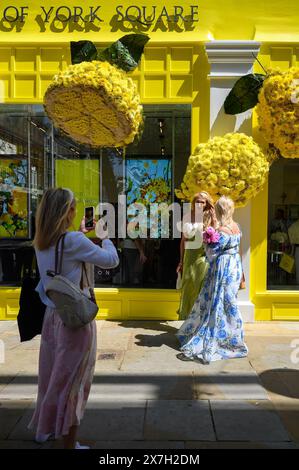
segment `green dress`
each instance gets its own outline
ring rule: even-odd
[[[205,251],[202,245],[199,249],[185,249],[184,254],[183,266],[182,283],[180,304],[178,312],[177,311],[180,320],[184,320],[188,317],[201,290],[208,268],[208,263],[206,262]]]

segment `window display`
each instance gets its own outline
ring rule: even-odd
[[[269,209],[268,232],[268,289],[273,290],[295,290],[299,289],[299,191],[298,187],[299,175],[299,162],[295,160],[291,161],[281,159],[273,164],[270,169],[269,186]]]
[[[28,197],[26,189],[28,176],[27,174],[28,170],[27,159],[6,158],[6,156],[1,156],[0,163],[0,238],[28,238]]]
[[[115,211],[115,233],[112,238],[118,250],[121,261],[119,269],[107,274],[95,270],[95,286],[110,286],[164,288],[176,288],[176,269],[179,253],[179,239],[163,238],[159,232],[156,239],[150,238],[150,232],[146,239],[118,238],[118,197],[125,194],[128,198],[127,204],[142,201],[149,205],[153,203],[171,203],[174,199],[174,188],[182,179],[190,152],[191,116],[191,105],[144,105],[145,123],[144,131],[140,141],[128,146],[125,151],[121,148],[94,149],[77,144],[53,127],[46,115],[42,106],[32,105],[0,105],[0,284],[20,285],[22,272],[31,266],[33,250],[31,243],[34,236],[35,215],[37,206],[44,189],[53,186],[69,187],[77,197],[77,216],[73,228],[78,228],[86,207],[97,207],[100,202],[113,204]],[[92,231],[91,236],[96,244],[100,242]]]

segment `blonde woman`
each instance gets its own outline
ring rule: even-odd
[[[76,440],[77,430],[83,415],[93,377],[96,354],[96,326],[94,321],[83,327],[75,330],[69,329],[63,324],[52,303],[46,294],[47,283],[50,279],[47,274],[47,270],[54,270],[55,252],[55,245],[61,235],[66,232],[63,259],[62,274],[79,287],[82,273],[82,262],[91,263],[104,268],[116,267],[119,262],[117,253],[112,242],[107,239],[103,240],[102,247],[97,246],[85,236],[86,230],[83,218],[79,231],[67,232],[73,223],[76,213],[76,202],[71,190],[58,188],[46,190],[37,211],[34,245],[41,279],[38,285],[37,290],[43,303],[47,306],[42,330],[39,361],[38,392],[36,408],[32,419],[29,425],[29,429],[35,429],[37,442],[44,442],[51,434],[56,438],[63,437],[64,448],[83,448]]]
[[[203,288],[188,319],[183,324],[177,334],[181,347],[182,354],[177,355],[179,359],[184,360],[197,359],[206,364],[217,360],[244,357],[249,353],[244,340],[242,318],[237,303],[237,296],[242,275],[242,269],[239,251],[241,233],[238,224],[233,220],[234,204],[232,200],[226,197],[221,197],[215,205],[215,210],[219,225],[217,237],[213,238],[218,240],[206,245],[206,251],[209,267]]]
[[[181,272],[182,278],[182,282],[180,304],[178,312],[180,321],[186,319],[190,313],[197,298],[202,288],[204,280],[208,267],[206,260],[204,247],[201,243],[199,247],[187,249],[186,242],[192,240],[192,235],[198,231],[203,231],[206,227],[215,225],[214,205],[211,196],[206,192],[201,192],[194,195],[191,205],[191,221],[188,223],[183,219],[183,229],[180,247],[180,261],[177,269],[177,273]],[[203,212],[203,223],[195,222],[195,213],[196,205],[200,205]]]

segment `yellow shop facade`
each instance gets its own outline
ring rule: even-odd
[[[30,245],[34,232],[34,220],[37,203],[44,189],[53,186],[71,187],[78,199],[78,222],[86,206],[95,206],[100,202],[111,202],[117,211],[119,196],[140,183],[145,173],[150,178],[158,175],[169,186],[173,201],[184,174],[190,153],[198,143],[207,141],[209,137],[236,131],[247,133],[262,143],[263,139],[258,129],[255,111],[229,117],[224,111],[224,101],[237,79],[253,70],[261,72],[261,67],[280,67],[283,71],[299,63],[299,3],[295,0],[282,1],[208,0],[201,2],[166,0],[161,4],[147,0],[138,5],[134,1],[86,2],[47,0],[43,3],[3,0],[0,9],[0,320],[16,319],[18,311],[21,278],[24,270],[32,268],[32,249]],[[144,105],[145,125],[143,136],[138,144],[124,149],[101,149],[97,151],[77,145],[59,132],[48,119],[42,106],[44,94],[55,73],[71,64],[70,41],[90,40],[100,49],[128,33],[147,33],[150,38],[138,67],[132,74]],[[268,181],[263,190],[244,208],[236,210],[243,233],[243,261],[247,288],[239,293],[239,302],[244,321],[279,320],[299,320],[299,275],[285,271],[279,266],[283,253],[289,251],[291,243],[298,253],[296,239],[290,239],[289,232],[299,219],[299,159],[281,159],[271,166]],[[144,239],[142,248],[147,263],[140,263],[140,246],[125,237],[115,240],[121,259],[121,269],[108,279],[100,270],[95,272],[96,294],[100,307],[98,319],[126,319],[175,320],[179,299],[175,286],[176,277],[175,270],[179,257],[179,239]]]

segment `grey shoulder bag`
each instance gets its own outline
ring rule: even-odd
[[[82,263],[82,272],[80,284],[80,288],[68,279],[61,275],[62,270],[64,243],[66,234],[63,234],[58,240],[55,249],[55,271],[47,271],[47,275],[53,277],[47,286],[46,293],[55,306],[56,311],[65,325],[70,328],[75,329],[82,327],[91,322],[96,316],[98,310],[93,289],[89,288],[90,297],[85,294],[83,290],[83,274],[84,272],[88,283],[89,284],[85,263]],[[59,245],[61,241],[60,260],[59,257]]]

